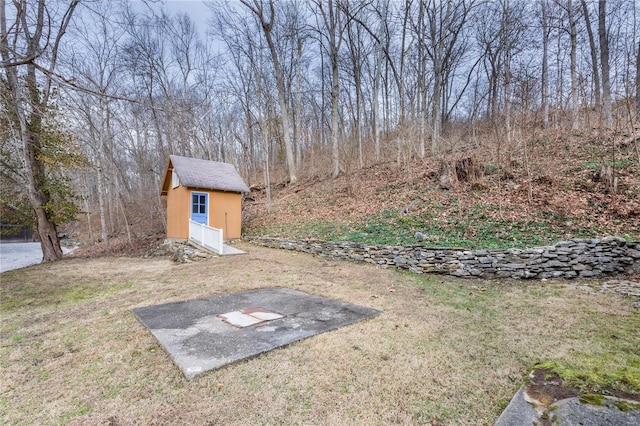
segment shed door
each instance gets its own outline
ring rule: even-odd
[[[192,192],[191,201],[191,220],[203,224],[208,225],[208,193],[202,193]]]

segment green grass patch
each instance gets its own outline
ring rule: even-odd
[[[621,315],[592,311],[585,305],[579,319],[569,328],[557,332],[562,334],[562,340],[572,347],[566,352],[562,352],[554,359],[538,363],[530,369],[545,369],[558,374],[568,386],[575,386],[585,395],[591,394],[606,395],[612,389],[632,394],[640,394],[640,349],[638,335],[639,317],[634,314]],[[420,275],[414,277],[416,285],[430,298],[430,304],[450,307],[459,312],[459,321],[466,317],[470,327],[483,330],[476,343],[495,345],[505,338],[498,330],[506,323],[520,316],[547,316],[543,313],[548,307],[547,299],[562,300],[568,295],[561,287],[551,286],[540,287],[536,286],[527,287],[526,294],[530,302],[515,308],[509,301],[513,291],[519,291],[507,282],[501,283],[464,283],[449,282],[445,285],[442,277],[436,276]],[[511,345],[507,337],[501,344]],[[557,340],[557,335],[548,337]],[[528,337],[533,342],[533,335]],[[517,298],[522,300],[522,294]]]
[[[595,172],[600,170],[603,165],[610,166],[617,170],[623,170],[630,167],[634,166],[635,164],[633,157],[629,156],[630,157],[618,158],[612,162],[610,158],[608,158],[603,161],[595,160],[582,162],[577,170],[583,169],[587,169]]]
[[[597,406],[604,406],[605,398],[603,395],[595,394],[591,393],[587,393],[582,395],[581,395],[579,399],[581,403],[586,404]]]
[[[618,400],[620,401],[615,401],[614,404],[620,411],[627,412],[635,410],[640,410],[640,404],[631,402],[626,400]]]
[[[10,339],[12,343],[17,343],[21,342],[24,338],[25,337],[23,334],[19,333],[17,334],[12,335]]]
[[[582,391],[586,391],[606,394],[606,388],[612,388],[634,394],[640,394],[640,349],[637,336],[638,318],[634,315],[622,316],[597,314],[583,319],[567,337],[573,342],[594,342],[590,344],[576,344],[566,358],[539,363],[535,368],[543,368],[557,373],[567,385],[576,387]]]

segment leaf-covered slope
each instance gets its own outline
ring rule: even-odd
[[[574,237],[590,237],[613,234],[632,239],[640,239],[640,171],[637,154],[639,140],[616,144],[613,160],[610,153],[611,147],[594,140],[559,138],[555,140],[541,139],[527,147],[527,157],[521,154],[497,160],[490,150],[478,150],[447,159],[453,170],[457,161],[470,157],[480,166],[480,178],[444,186],[441,178],[442,162],[429,159],[399,166],[395,163],[382,163],[336,179],[315,176],[292,186],[272,189],[272,208],[268,212],[265,191],[253,191],[245,203],[245,233],[251,235],[348,240],[376,243],[401,244],[422,243],[435,246],[453,246],[473,248],[510,247],[545,244]],[[616,194],[607,183],[607,171],[616,182]]]

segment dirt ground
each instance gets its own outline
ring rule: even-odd
[[[0,397],[3,424],[72,424],[76,425],[183,424],[205,425],[280,424],[396,424],[469,425],[492,424],[536,363],[544,361],[577,361],[591,357],[638,374],[637,349],[640,345],[640,316],[630,300],[619,294],[583,290],[573,282],[493,282],[421,276],[242,243],[235,245],[248,254],[176,264],[169,257],[70,259],[1,274],[0,356],[3,388]],[[205,374],[189,382],[149,332],[133,317],[132,308],[265,287],[285,287],[382,310],[380,317],[329,332]]]

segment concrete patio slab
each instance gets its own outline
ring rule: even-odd
[[[207,298],[132,309],[137,318],[146,326],[172,358],[187,378],[190,379],[209,370],[216,369],[228,364],[266,352],[311,336],[379,315],[381,311],[284,288],[268,288]],[[255,318],[258,322],[252,325],[242,322],[248,319],[241,316]],[[240,325],[232,325],[234,320],[241,321]]]

